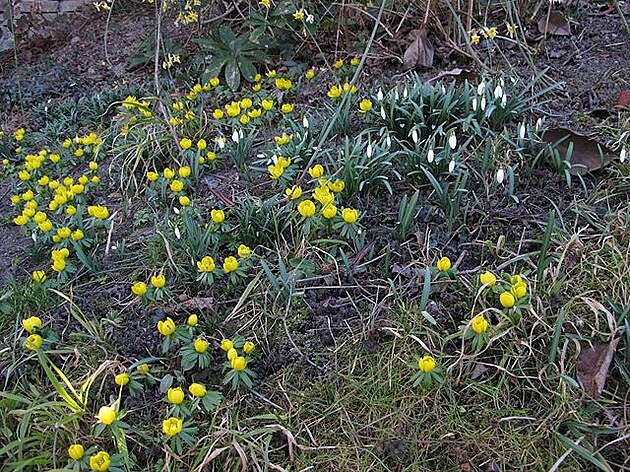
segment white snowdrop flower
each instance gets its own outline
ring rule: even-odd
[[[497,85],[495,89],[494,90],[494,95],[495,99],[501,98],[503,95],[503,90],[501,86],[502,85]]]
[[[504,83],[504,78],[502,77],[500,77],[499,81],[501,86],[504,87],[505,81]]]
[[[455,133],[451,133],[448,139],[448,143],[450,147],[450,148],[454,150],[457,144],[457,139]]]
[[[397,101],[399,100],[399,95],[397,87],[394,91],[394,100]]]
[[[405,124],[403,123],[399,123],[399,126],[401,129],[405,127]]]
[[[408,89],[406,85],[403,90],[403,98],[407,98],[408,96]]]
[[[477,90],[477,94],[479,95],[483,95],[484,91],[485,91],[485,87],[486,85],[484,81],[483,81],[478,85]]]
[[[389,149],[391,146],[391,139],[389,135],[387,135],[386,140],[386,144]]]
[[[433,163],[435,157],[433,149],[429,149],[428,153],[427,154],[427,159],[428,163]]]
[[[178,208],[174,207],[173,210],[174,213],[176,214],[180,214],[180,212]]]
[[[239,129],[239,135],[240,139],[243,139],[244,135],[242,128],[240,131]]]
[[[442,83],[441,86],[441,90],[442,94],[446,94],[446,89],[444,85]]]
[[[219,147],[220,150],[224,149],[225,145],[225,140],[222,136],[218,138],[217,143]]]
[[[519,128],[519,137],[521,140],[525,138],[526,130],[526,128],[525,123],[521,123],[520,127]]]
[[[373,153],[373,148],[370,142],[367,147],[366,153],[368,158],[372,158],[371,157]]]
[[[620,162],[623,163],[624,163],[627,157],[627,150],[625,147],[621,149],[620,156]]]
[[[37,236],[35,232],[34,231],[31,235],[32,240],[35,242],[37,241]]]
[[[496,178],[497,182],[500,184],[502,184],[504,180],[505,176],[505,173],[503,169],[501,168],[497,171]]]
[[[449,173],[452,173],[454,171],[455,167],[455,160],[451,160],[451,162],[449,164]]]
[[[418,133],[415,127],[412,131],[411,136],[414,143],[417,143],[419,139]]]
[[[483,111],[485,111],[486,105],[486,100],[485,96],[483,96],[480,103],[480,109]]]
[[[117,251],[117,246],[113,244],[113,245],[110,246],[110,249],[115,251],[116,249]]]
[[[382,89],[379,88],[377,95],[377,101],[379,101],[379,102],[383,100],[384,96]]]
[[[174,232],[177,239],[181,239],[181,235],[178,227],[175,227],[175,228]]]
[[[542,125],[542,118],[538,118],[535,124],[535,130],[537,133],[540,129]]]
[[[303,126],[303,127],[308,129],[309,127],[309,122],[306,116],[305,115],[302,122]]]
[[[504,109],[506,107],[507,103],[507,96],[505,93],[502,97],[501,101],[501,105]]]
[[[473,111],[475,111],[477,110],[478,102],[476,96],[474,99],[473,97],[472,103],[472,107]]]
[[[386,118],[386,115],[385,111],[383,107],[381,107],[380,114],[383,120],[387,119]]]
[[[314,15],[312,14],[308,14],[306,18],[306,22],[310,24],[313,24],[314,22]]]
[[[240,142],[239,141],[239,135],[238,130],[235,129],[232,135],[231,139],[236,143]]]

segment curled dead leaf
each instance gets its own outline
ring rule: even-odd
[[[579,381],[587,394],[596,400],[603,391],[609,368],[614,355],[618,339],[616,339],[608,343],[597,343],[582,350],[577,361],[577,376]]]
[[[603,167],[609,163],[611,159],[609,150],[592,138],[577,133],[571,130],[563,128],[556,128],[545,131],[542,140],[548,144],[550,148],[556,150],[561,156],[568,160],[571,165],[570,173],[573,175],[583,175]]]
[[[552,10],[549,15],[549,17],[543,16],[538,22],[538,30],[543,34],[550,34],[558,36],[571,36],[570,26],[563,12],[556,10]]]
[[[429,68],[433,65],[434,51],[433,46],[427,37],[427,32],[426,27],[418,30],[412,30],[410,34],[411,41],[404,54],[404,69],[412,69],[416,67],[424,67]]]
[[[616,109],[629,108],[630,108],[630,90],[623,90],[619,92],[619,93],[615,106]]]

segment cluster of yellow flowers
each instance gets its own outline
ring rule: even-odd
[[[149,288],[146,283],[141,281],[137,281],[132,285],[131,290],[134,295],[141,297],[145,296],[149,294]],[[150,284],[153,290],[159,290],[163,289],[166,285],[166,278],[163,274],[159,274],[150,277]]]
[[[40,333],[42,326],[42,322],[40,318],[36,316],[32,316],[22,320],[22,326],[29,334],[25,342],[25,346],[27,350],[35,351],[40,349],[43,344],[43,338]]]
[[[472,44],[479,44],[482,37],[487,40],[494,40],[498,32],[498,28],[495,26],[491,27],[484,27],[473,30],[469,32],[470,36],[470,40]],[[508,22],[505,23],[506,29],[506,33],[510,38],[514,38],[517,27]]]
[[[239,355],[233,341],[229,339],[223,339],[221,342],[220,347],[226,354],[227,359],[232,369],[238,372],[244,372],[248,364],[247,356],[253,352],[255,348],[255,344],[249,340],[245,342],[242,347],[243,355]]]
[[[345,84],[339,85],[334,85],[328,90],[327,95],[330,98],[335,99],[340,98],[343,93],[348,93],[353,95],[357,92],[357,87],[347,82],[343,83]]]
[[[89,464],[90,470],[97,472],[105,472],[109,470],[111,465],[111,456],[106,451],[100,450],[89,456]],[[74,461],[78,462],[83,460],[86,452],[84,446],[78,443],[76,443],[69,446],[68,451],[68,456]]]
[[[214,259],[210,256],[204,256],[201,260],[196,263],[198,271],[204,273],[211,273],[215,270],[216,266]],[[237,270],[239,266],[238,260],[233,256],[228,256],[224,258],[223,267],[223,273],[228,274]],[[245,260],[249,258],[252,252],[248,246],[241,244],[237,250],[238,257],[243,260]]]

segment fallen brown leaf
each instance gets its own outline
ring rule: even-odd
[[[550,34],[560,36],[571,36],[570,26],[564,14],[558,10],[552,10],[549,15],[549,18],[547,22],[547,16],[543,16],[538,22],[538,30],[543,34]]]
[[[607,149],[595,140],[587,136],[582,135],[568,129],[562,128],[556,128],[545,131],[542,140],[558,151],[561,156],[566,156],[571,142],[573,147],[569,161],[571,165],[570,173],[573,175],[583,175],[587,173],[601,168],[610,162]],[[600,158],[600,148],[602,153],[603,158]]]
[[[627,108],[630,107],[630,90],[623,90],[619,93],[615,106],[616,110],[617,109]]]
[[[404,69],[412,69],[419,66],[429,68],[433,65],[434,49],[427,37],[427,31],[425,27],[419,30],[412,30],[410,36],[412,40],[410,45],[407,48],[404,54]]]
[[[614,355],[618,339],[616,339],[608,343],[597,343],[590,347],[583,349],[578,357],[577,364],[577,376],[579,381],[587,394],[596,400],[603,391],[609,368]]]
[[[194,297],[189,299],[185,299],[180,298],[179,303],[176,307],[164,307],[163,309],[164,313],[169,314],[177,313],[183,311],[189,311],[191,312],[199,310],[207,310],[211,309],[214,305],[214,299],[211,297]]]

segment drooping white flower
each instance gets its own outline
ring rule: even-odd
[[[433,163],[435,157],[433,149],[429,149],[428,153],[427,154],[427,159],[428,163]]]
[[[367,147],[366,153],[368,158],[372,158],[371,157],[373,153],[373,148],[371,143],[369,143]]]
[[[181,239],[181,236],[180,231],[178,227],[175,227],[175,228],[174,232],[177,239]]]
[[[383,120],[387,119],[386,118],[386,113],[383,107],[381,107],[380,114]]]
[[[309,122],[306,116],[305,115],[302,122],[303,126],[303,127],[308,129],[309,127]]]
[[[485,90],[486,85],[484,81],[480,82],[477,88],[477,94],[482,96]]]
[[[497,85],[494,90],[494,95],[495,99],[502,98],[503,94],[503,90],[501,86],[502,85]]]
[[[507,95],[505,94],[504,93],[501,99],[501,105],[504,109],[506,107],[507,101]]]
[[[526,128],[525,123],[521,123],[521,124],[519,127],[519,137],[521,140],[525,138]]]
[[[620,156],[620,162],[623,163],[625,162],[628,153],[626,148],[625,147],[621,149]]]
[[[473,111],[476,111],[477,109],[478,104],[476,96],[474,99],[473,97],[472,103],[472,107]]]
[[[379,102],[383,100],[384,96],[382,89],[379,88],[377,95],[377,101],[379,101]]]
[[[403,90],[403,98],[407,98],[408,96],[408,89],[406,85]]]
[[[486,100],[485,96],[483,96],[480,103],[480,109],[483,111],[485,111],[486,107]]]
[[[538,118],[535,124],[535,130],[537,133],[540,129],[542,125],[542,118]]]
[[[386,138],[386,143],[388,150],[391,146],[391,139],[389,135],[387,135]]]
[[[418,133],[416,128],[414,128],[411,133],[412,141],[415,143],[417,143],[419,139]]]
[[[454,150],[457,144],[457,139],[455,133],[453,133],[455,132],[451,133],[448,139],[448,143],[450,148]]]
[[[236,143],[238,143],[240,139],[239,140],[239,135],[238,130],[235,129],[232,135],[231,139]]]
[[[452,173],[454,171],[455,167],[455,160],[451,160],[449,164],[449,173]]]
[[[217,143],[219,147],[220,150],[224,149],[225,145],[225,140],[223,136],[220,136],[217,141]]]
[[[502,184],[504,180],[505,176],[505,172],[504,171],[501,167],[500,169],[498,169],[496,176],[496,181],[500,184]]]

